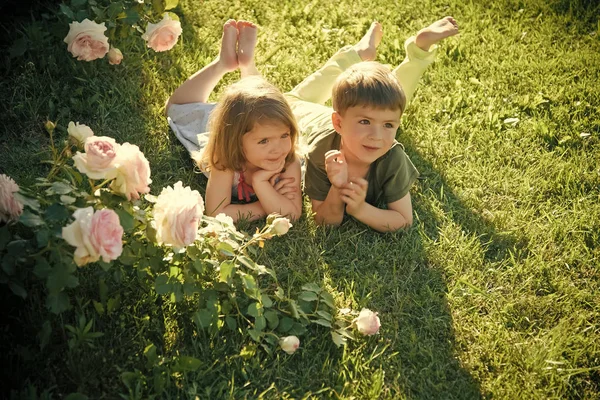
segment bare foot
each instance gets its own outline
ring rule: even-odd
[[[254,52],[257,41],[257,27],[252,22],[241,20],[237,22],[237,27],[239,34],[238,41],[237,58],[242,76],[253,75],[259,74],[255,67],[254,56]]]
[[[382,39],[383,33],[382,27],[380,23],[375,21],[371,25],[369,29],[359,42],[352,47],[356,50],[362,61],[370,61],[375,60],[376,56],[376,50]]]
[[[428,51],[430,47],[445,38],[456,35],[459,31],[458,25],[453,17],[448,16],[433,23],[427,27],[419,31],[417,34],[415,43],[423,50]]]
[[[236,50],[236,46],[238,39],[238,35],[237,24],[235,20],[229,19],[223,26],[223,32],[221,46],[218,61],[226,71],[234,71],[238,66],[238,56]]]

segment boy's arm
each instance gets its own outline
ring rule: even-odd
[[[412,225],[413,220],[411,198],[409,192],[401,199],[388,204],[388,210],[380,209],[365,202],[353,213],[348,213],[363,223],[380,232],[392,232],[408,226]]]
[[[344,216],[345,204],[342,200],[340,194],[339,189],[332,185],[325,200],[321,201],[311,199],[312,209],[315,214],[314,218],[318,225],[340,225]]]

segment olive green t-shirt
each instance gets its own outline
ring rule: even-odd
[[[368,181],[368,189],[366,197],[366,202],[377,207],[382,203],[388,204],[401,199],[406,195],[419,174],[399,142],[395,141],[389,151],[371,164],[366,180]],[[339,150],[341,142],[341,136],[333,129],[311,131],[307,136],[308,151],[306,158],[305,192],[312,200],[325,201],[331,185],[328,179],[325,167],[325,153],[330,150]]]

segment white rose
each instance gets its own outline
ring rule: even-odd
[[[288,354],[293,354],[298,348],[300,344],[300,340],[295,336],[286,336],[288,337],[284,337],[279,340],[279,344],[282,350],[286,352]]]
[[[199,224],[204,211],[204,203],[202,197],[199,192],[188,187],[183,187],[181,180],[175,184],[173,188],[169,186],[163,189],[161,193],[158,197],[154,207],[154,220],[157,242],[166,245],[181,249],[191,244],[196,240]]]
[[[111,47],[108,53],[108,56],[109,64],[114,65],[119,65],[123,59],[123,55],[121,51],[117,48]]]
[[[377,333],[380,327],[380,320],[376,313],[368,309],[363,308],[354,322],[359,332],[364,335],[372,335]]]
[[[275,219],[274,219],[272,223],[272,227],[271,229],[273,233],[280,236],[286,234],[293,225],[290,223],[289,219],[288,219],[284,217],[279,217]]]
[[[83,124],[79,124],[79,122],[75,123],[71,120],[68,125],[68,132],[69,136],[73,137],[81,143],[85,143],[86,139],[95,135],[89,126]]]

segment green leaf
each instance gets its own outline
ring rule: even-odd
[[[70,214],[69,210],[63,205],[59,203],[54,203],[47,208],[44,214],[46,219],[53,221],[61,221],[65,220],[69,218]]]
[[[291,318],[287,317],[283,317],[280,322],[278,326],[278,330],[283,333],[287,333],[292,327],[294,323],[294,322]]]
[[[62,195],[71,193],[73,191],[73,187],[70,185],[66,183],[62,182],[53,182],[51,186],[45,192],[49,195],[57,194]]]
[[[164,275],[159,275],[155,280],[155,289],[158,295],[164,295],[171,291],[172,287],[172,286],[168,281],[168,276]]]
[[[110,314],[119,307],[120,303],[120,295],[117,295],[116,297],[108,299],[107,306],[107,314]]]
[[[213,313],[209,310],[205,308],[201,309],[194,314],[194,320],[197,325],[202,328],[206,329],[206,328],[210,327],[213,317]]]
[[[158,361],[158,357],[156,353],[156,347],[154,344],[150,344],[144,348],[144,356],[146,357],[147,361],[147,367],[150,368],[156,365]]]
[[[267,325],[267,322],[265,317],[263,316],[259,316],[255,318],[255,325],[254,327],[257,331],[261,331],[265,329]]]
[[[262,305],[256,302],[252,302],[248,307],[247,310],[247,314],[255,318],[259,316],[262,316],[263,312],[263,310]]]
[[[256,280],[255,279],[252,275],[247,274],[242,277],[242,278],[245,288],[252,290],[257,288]]]
[[[236,319],[230,316],[227,316],[225,319],[226,324],[230,330],[235,331],[236,331],[237,327],[237,323]]]
[[[39,201],[33,198],[27,196],[20,192],[17,192],[13,194],[15,199],[25,206],[28,207],[33,210],[39,212],[40,210],[40,205]]]
[[[347,344],[347,340],[345,337],[334,331],[331,331],[331,334],[333,342],[335,343],[337,347],[340,347]]]
[[[130,213],[125,210],[121,208],[119,208],[114,210],[117,214],[119,217],[120,224],[123,228],[125,232],[130,232],[134,229],[135,223],[134,218]]]
[[[14,58],[21,57],[27,51],[29,46],[28,45],[29,43],[28,38],[24,37],[20,37],[20,38],[14,41],[9,50],[9,56],[10,58]]]
[[[220,242],[217,246],[216,249],[224,255],[230,257],[231,257],[235,256],[234,249],[229,243],[224,242]]]
[[[269,329],[273,330],[277,328],[279,324],[279,318],[278,313],[272,310],[268,310],[263,314],[266,319],[268,323]]]
[[[57,293],[52,293],[48,295],[46,302],[47,307],[49,308],[51,312],[55,314],[59,314],[64,311],[70,309],[70,304],[68,296],[63,292]]]
[[[26,291],[20,283],[14,281],[10,281],[9,283],[9,287],[14,294],[24,299],[28,296]]]
[[[262,294],[261,297],[261,301],[263,305],[265,308],[269,308],[272,307],[273,303],[273,302],[269,296],[265,294]]]
[[[76,392],[77,393],[72,393],[68,395],[63,399],[65,400],[86,400],[90,399],[86,395]]]
[[[315,313],[324,319],[331,322],[333,318],[331,314],[325,311],[321,310],[320,310]]]
[[[324,319],[316,319],[318,320],[314,320],[313,322],[320,325],[331,328],[332,327],[331,322]]]
[[[320,286],[315,283],[309,283],[302,286],[302,290],[309,291],[317,293],[320,293],[322,290]]]
[[[321,301],[332,309],[334,310],[336,309],[335,304],[334,298],[333,297],[329,292],[325,291],[324,291],[320,293]]]
[[[70,19],[73,20],[75,19],[75,16],[73,12],[66,4],[62,3],[59,5],[61,12]]]
[[[248,329],[248,333],[253,340],[257,342],[260,342],[261,338],[261,334],[259,331],[252,329]]]
[[[87,4],[87,0],[71,0],[71,6],[75,8],[78,8]]]
[[[152,6],[155,13],[160,15],[161,14],[165,11],[165,6],[163,0],[152,0]]]
[[[132,25],[136,23],[140,20],[140,14],[135,9],[131,8],[126,11],[126,13],[125,17],[121,19],[121,22],[128,25]]]
[[[42,248],[46,246],[48,244],[50,235],[50,231],[49,231],[45,229],[38,231],[36,234],[36,240],[38,248]]]
[[[56,293],[60,292],[65,288],[73,288],[78,286],[79,282],[78,278],[71,273],[68,268],[65,264],[56,264],[52,269],[47,279],[47,287],[50,293]]]
[[[188,356],[180,356],[176,363],[177,369],[178,369],[182,371],[195,371],[199,369],[202,364],[200,360],[196,358]]]
[[[178,0],[164,0],[164,8],[165,10],[169,10],[175,8],[178,4]]]
[[[113,20],[121,13],[124,7],[123,2],[119,1],[117,2],[111,2],[110,6],[109,6],[107,11],[108,15],[108,19]]]
[[[95,309],[99,315],[103,315],[105,312],[104,307],[101,303],[94,300],[92,300],[93,304]]]
[[[313,292],[307,291],[303,291],[298,297],[299,300],[302,300],[308,302],[314,301],[318,300],[318,295]]]
[[[228,282],[230,279],[232,275],[235,264],[232,262],[228,260],[229,261],[225,261],[220,264],[220,282]]]
[[[106,284],[104,279],[100,277],[99,282],[99,293],[100,299],[102,303],[106,303],[108,296],[108,287]]]
[[[295,321],[292,327],[289,331],[289,334],[292,335],[300,336],[306,332],[306,328],[300,323]]]
[[[298,311],[298,306],[296,302],[297,301],[291,300],[289,302],[290,312],[292,313],[292,317],[296,319],[299,319],[300,317]]]
[[[69,205],[75,203],[77,199],[74,197],[66,195],[61,195],[60,198],[60,202],[65,205]]]
[[[19,219],[19,222],[28,227],[34,227],[42,225],[46,224],[45,223],[40,216],[37,215],[26,209],[25,209],[21,215]]]
[[[12,236],[8,228],[8,225],[3,226],[5,227],[0,227],[0,251],[3,251],[12,238]]]
[[[37,257],[35,260],[35,266],[33,270],[34,275],[41,279],[46,279],[49,275],[52,270],[51,266],[50,265],[46,259],[41,257]]]

